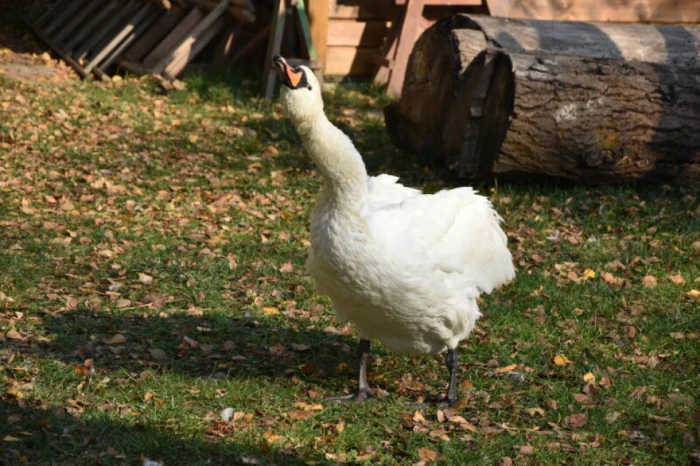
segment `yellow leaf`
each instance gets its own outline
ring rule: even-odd
[[[557,354],[554,358],[554,363],[558,366],[565,366],[566,364],[571,362],[565,355],[561,354]]]
[[[17,438],[9,435],[6,435],[3,439],[3,441],[8,442],[14,442],[19,441],[21,440]]]
[[[584,279],[588,279],[595,278],[596,274],[592,269],[586,269],[583,274],[582,278]]]
[[[533,407],[535,408],[527,408],[527,411],[530,416],[535,416],[535,414],[540,414],[538,415],[543,416],[546,414],[545,413],[543,409],[538,407]]]
[[[418,411],[415,411],[414,415],[413,416],[413,421],[418,422],[426,421],[423,415]]]
[[[280,314],[280,312],[274,307],[264,307],[263,309],[265,317],[266,316],[271,316]]]
[[[595,381],[595,376],[590,372],[589,372],[583,376],[583,380],[586,382],[593,381]]]
[[[148,401],[152,399],[155,395],[155,393],[151,391],[146,391],[143,397],[144,401]]]
[[[507,366],[495,369],[494,373],[507,373],[511,372],[517,368],[518,366],[518,364],[512,364]]]
[[[700,298],[700,291],[693,289],[686,293],[686,296],[692,299],[697,299],[699,296]]]
[[[113,345],[122,344],[126,342],[126,338],[122,335],[121,334],[117,334],[113,336],[113,337],[105,339],[105,343],[111,345]]]
[[[190,134],[189,136],[188,134],[188,139],[191,143],[195,143],[198,141],[199,137],[199,136],[194,134]]]

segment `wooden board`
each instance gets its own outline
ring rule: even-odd
[[[560,1],[544,0],[486,0],[490,11],[491,15],[511,18],[572,21],[631,22],[684,23],[700,23],[700,0],[644,0],[622,1],[580,0],[564,0]]]
[[[147,53],[153,49],[156,45],[175,25],[181,21],[185,14],[184,10],[178,6],[174,5],[151,27],[137,40],[131,46],[125,53],[125,60],[130,61],[140,61]]]
[[[320,62],[324,67],[326,62],[329,33],[332,29],[329,31],[329,0],[309,0],[308,5],[308,15],[310,26],[312,40],[316,50]]]
[[[385,37],[389,30],[391,23],[384,20],[376,20],[360,21],[349,19],[330,19],[329,23],[327,40],[328,46],[380,47],[383,43]]]
[[[377,48],[353,47],[345,47],[329,46],[325,71],[325,74],[331,76],[369,76],[378,68],[372,59],[378,52]]]
[[[329,0],[329,18],[334,19],[380,19],[391,20],[394,16],[396,6],[393,0],[357,0],[352,2],[339,2],[336,0]]]
[[[206,15],[197,8],[193,8],[178,24],[146,57],[143,62],[145,66],[150,68],[155,66],[158,62],[168,55],[197,25]]]

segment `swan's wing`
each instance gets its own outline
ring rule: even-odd
[[[369,177],[367,185],[368,187],[368,207],[370,211],[380,209],[391,205],[398,204],[412,197],[420,195],[422,191],[415,189],[406,187],[397,182],[399,177],[385,174],[381,174],[375,177]]]
[[[502,221],[487,198],[477,194],[470,188],[460,188],[429,195],[416,195],[396,204],[370,211],[369,216],[372,231],[377,241],[395,258],[400,258],[451,274],[458,274],[462,279],[475,284],[483,292],[489,293],[496,287],[513,278],[515,274],[510,253],[507,248],[507,238],[499,226]]]

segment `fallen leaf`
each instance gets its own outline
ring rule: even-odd
[[[147,274],[143,273],[139,273],[138,276],[139,277],[139,281],[143,284],[148,285],[153,283],[153,277]]]
[[[280,314],[280,312],[274,307],[263,307],[263,311],[265,316],[271,316]]]
[[[530,445],[524,445],[526,446],[521,446],[519,450],[520,453],[525,455],[529,455],[533,454],[534,450],[534,447]]]
[[[595,381],[595,375],[590,372],[589,372],[583,376],[583,378],[584,382]]]
[[[684,334],[680,332],[672,332],[668,335],[673,339],[675,339],[680,340],[685,338],[685,334]]]
[[[421,422],[425,421],[425,419],[423,415],[418,411],[415,411],[414,415],[413,416],[413,421],[416,422]]]
[[[125,337],[121,334],[117,334],[109,338],[105,339],[105,343],[109,345],[116,345],[125,343],[127,341]]]
[[[535,416],[535,414],[539,414],[540,416],[544,416],[545,414],[544,410],[543,409],[538,407],[533,407],[535,408],[528,408],[526,409],[527,413],[531,416]]]
[[[291,343],[291,346],[294,351],[300,351],[298,352],[305,351],[311,348],[310,346],[305,344],[301,344]]]
[[[564,366],[571,362],[565,355],[561,354],[557,354],[554,358],[554,363],[558,366]]]
[[[583,274],[582,277],[584,279],[588,279],[595,278],[596,274],[592,269],[586,269]]]
[[[700,291],[698,290],[693,289],[689,291],[686,294],[687,297],[692,299],[696,299],[700,297]]]
[[[507,366],[495,369],[494,372],[497,373],[507,373],[511,372],[517,368],[518,366],[518,364],[512,364]]]
[[[579,393],[577,393],[573,395],[574,399],[579,402],[582,403],[586,402],[588,399],[588,395]]]
[[[513,466],[514,463],[513,462],[512,458],[508,457],[504,457],[502,460],[502,466]]]
[[[612,423],[614,422],[620,417],[621,413],[616,411],[614,411],[607,414],[606,414],[605,418],[608,423]]]
[[[420,459],[427,462],[436,460],[438,457],[438,453],[428,448],[423,447],[418,449],[418,454]]]
[[[16,340],[22,340],[23,338],[21,334],[17,331],[13,329],[11,329],[6,333],[6,337],[9,339]]]
[[[127,307],[131,305],[131,301],[129,299],[121,298],[117,300],[116,300],[115,304],[117,308],[123,308]]]
[[[155,395],[155,393],[151,391],[146,391],[143,397],[144,402],[145,401],[150,401]]]
[[[168,357],[165,351],[161,349],[150,349],[148,350],[151,355],[155,360],[160,360],[158,361],[164,360]]]
[[[280,267],[279,271],[282,273],[288,273],[293,271],[293,265],[290,263],[292,262],[287,262]]]
[[[7,436],[3,437],[3,441],[8,442],[15,442],[20,441],[20,439],[12,436],[10,435],[5,435]]]
[[[674,284],[681,285],[685,284],[685,281],[681,274],[677,274],[673,275],[669,275],[669,278]]]
[[[564,418],[563,423],[565,426],[569,426],[575,428],[579,428],[584,426],[588,422],[588,418],[586,414],[580,413],[582,414],[575,414],[568,416]]]
[[[657,278],[651,275],[650,275],[643,277],[642,282],[643,286],[647,287],[648,288],[652,288],[656,286],[657,284]]]

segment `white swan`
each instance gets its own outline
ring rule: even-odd
[[[368,177],[364,163],[350,139],[325,117],[320,86],[310,68],[290,65],[280,56],[273,59],[282,83],[280,100],[300,135],[308,152],[323,176],[324,184],[311,218],[311,244],[307,264],[308,270],[315,280],[318,291],[330,297],[338,320],[350,320],[355,324],[360,336],[358,389],[354,394],[336,399],[361,401],[373,395],[365,378],[371,338],[376,338],[393,351],[410,354],[435,354],[447,351],[446,362],[451,375],[445,404],[453,404],[456,398],[457,345],[472,332],[479,315],[476,298],[483,292],[489,293],[496,287],[514,278],[515,273],[505,234],[500,227],[501,219],[486,198],[465,187],[428,195],[397,183],[398,178],[388,175]]]

